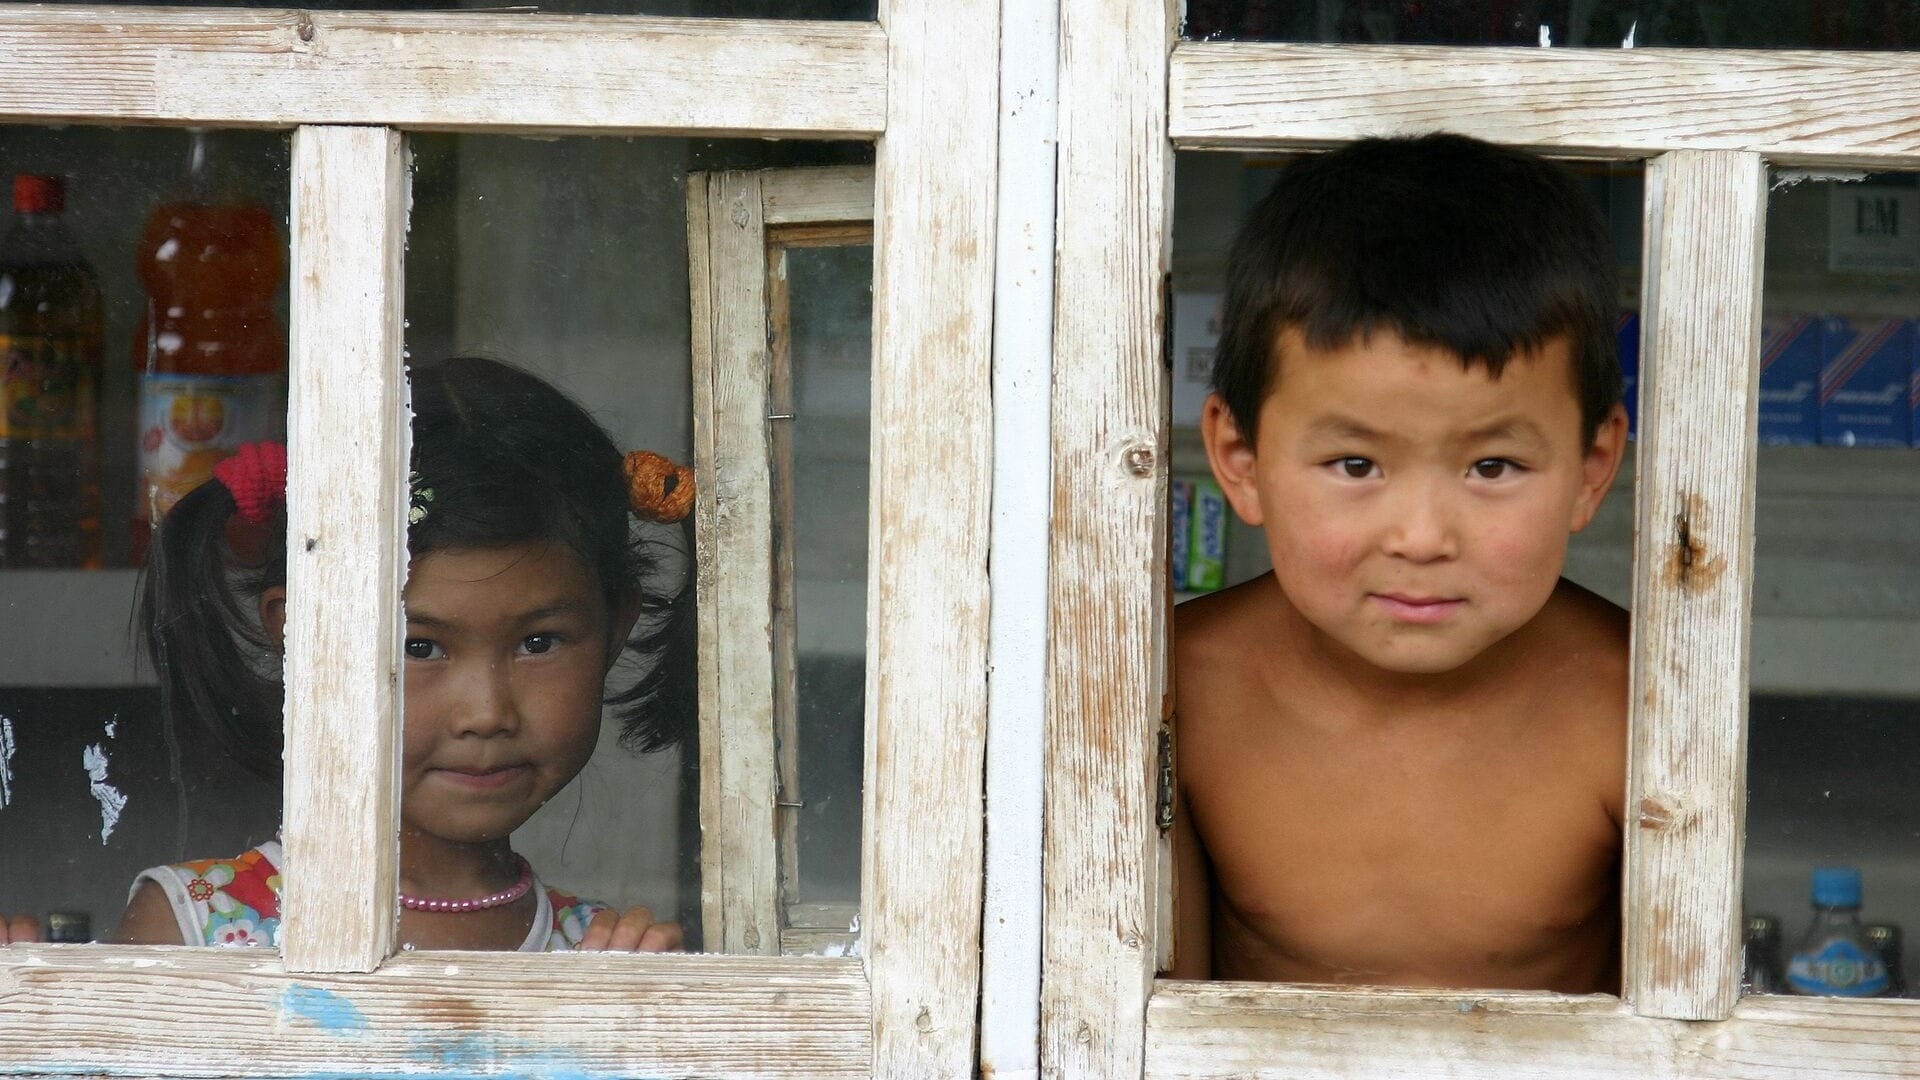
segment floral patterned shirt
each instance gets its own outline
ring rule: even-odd
[[[281,845],[273,840],[232,859],[201,860],[150,868],[135,877],[129,899],[145,880],[154,882],[166,894],[184,942],[195,945],[277,947],[280,924]],[[538,906],[527,938],[518,946],[519,951],[566,951],[576,948],[593,916],[607,906],[582,900],[544,885],[536,879],[533,887]]]

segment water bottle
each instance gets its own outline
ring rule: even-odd
[[[1889,984],[1887,969],[1879,953],[1868,940],[1859,915],[1862,894],[1859,870],[1853,868],[1824,867],[1813,870],[1811,891],[1814,913],[1809,928],[1792,957],[1787,972],[1787,984],[1793,992],[1805,995],[1861,997],[1885,995]]]

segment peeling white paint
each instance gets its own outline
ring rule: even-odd
[[[12,724],[9,718],[0,714],[0,810],[12,803],[11,783],[13,778],[12,763],[16,745]]]
[[[1775,170],[1771,190],[1776,191],[1786,190],[1804,181],[1849,183],[1867,180],[1868,173],[1860,170],[1805,168],[1783,168]]]
[[[1538,46],[1542,48],[1550,48],[1552,44],[1551,28],[1548,24],[1543,23],[1539,25],[1538,42]]]
[[[107,843],[127,803],[127,797],[106,781],[109,763],[107,756],[99,744],[92,744],[83,751],[83,766],[90,779],[89,790],[100,803],[102,818],[101,841],[103,845]]]
[[[113,739],[117,737],[116,731],[117,727],[117,719],[106,721],[104,730],[106,738]]]
[[[1630,25],[1629,29],[1621,45],[1621,49],[1631,49],[1635,47],[1635,38],[1637,31],[1637,20],[1634,20]]]

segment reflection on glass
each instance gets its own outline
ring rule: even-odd
[[[279,819],[277,653],[258,617],[258,587],[284,573],[281,558],[208,477],[241,443],[279,439],[284,428],[285,281],[288,138],[278,133],[0,127],[9,210],[0,233],[0,534],[0,868],[0,916],[33,916],[35,935],[59,940],[230,941],[271,944],[266,919],[218,918],[193,890],[205,876],[182,860],[233,854],[273,840]],[[178,536],[192,558],[152,566],[145,609],[137,565],[148,556],[149,522],[191,494],[205,512],[166,518],[161,537]],[[224,710],[182,691],[211,677],[243,692]],[[214,619],[175,618],[225,595],[239,601]],[[147,652],[135,634],[159,620],[177,628]],[[142,910],[126,911],[137,874],[149,899]]]
[[[1920,917],[1920,813],[1910,795],[1920,781],[1920,676],[1911,660],[1920,652],[1920,578],[1913,559],[1920,548],[1920,456],[1913,452],[1913,317],[1920,312],[1920,247],[1899,220],[1919,193],[1913,175],[1872,175],[1857,183],[1804,182],[1782,172],[1769,202],[1760,395],[1746,865],[1750,991],[1867,996],[1904,993],[1902,928]]]
[[[633,508],[621,454],[649,450],[661,458],[634,464],[635,488],[690,493],[672,463],[690,464],[694,416],[686,191],[688,166],[847,160],[865,151],[812,144],[422,136],[412,140],[415,166],[409,247],[407,344],[412,368],[415,448],[408,609],[402,856],[402,939],[418,948],[721,947],[724,937],[702,923],[702,743],[694,719],[693,519],[657,521]],[[779,421],[793,435],[799,518],[775,514],[776,535],[797,537],[798,698],[803,718],[833,666],[816,666],[809,609],[815,602],[811,427]],[[813,272],[795,273],[794,356],[815,357],[822,325],[832,342],[852,332],[817,317]],[[857,596],[821,626],[851,637],[856,749],[865,603]],[[864,365],[852,414],[863,418],[850,502],[864,548]],[[592,929],[595,920],[679,925],[604,941]],[[822,806],[831,815],[858,809],[860,754],[854,753],[849,789]],[[728,639],[732,648],[788,651],[793,636],[761,631],[755,640]],[[806,359],[796,364],[798,411],[808,415],[816,396]],[[801,736],[788,740],[802,774],[814,767],[803,719]],[[730,857],[705,822],[711,859]],[[764,724],[757,735],[771,754],[777,732]],[[746,270],[766,274],[766,253],[756,252]],[[430,900],[487,901],[453,911]],[[767,326],[771,310],[742,319]]]
[[[1266,0],[1189,0],[1183,35],[1194,40],[1260,40],[1317,42],[1597,47],[1908,49],[1920,46],[1920,10],[1909,4],[1845,4],[1811,0],[1766,0],[1736,4],[1672,0],[1457,0],[1440,4],[1426,0],[1309,0],[1293,4]]]
[[[796,701],[781,732],[784,890],[791,928],[846,931],[858,902],[865,645],[864,630],[866,565],[872,249],[861,236],[854,245],[784,248],[787,354],[793,396],[788,478],[792,531],[780,550],[791,555]]]

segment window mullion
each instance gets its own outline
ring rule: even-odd
[[[371,971],[393,952],[397,926],[401,603],[408,447],[402,351],[402,261],[408,180],[399,132],[377,127],[301,127],[293,138],[291,355],[289,405],[288,581],[283,959],[290,972]]]
[[[1642,333],[1646,363],[1640,400],[1627,807],[1624,995],[1639,1015],[1694,1020],[1727,1018],[1738,998],[1742,847],[1744,819],[1759,327],[1766,199],[1764,162],[1754,152],[1676,151],[1652,160],[1647,169]]]
[[[692,177],[688,194],[689,246],[693,259],[693,367],[696,487],[697,610],[699,637],[702,917],[705,948],[716,952],[771,954],[779,953],[779,874],[774,832],[776,779],[774,728],[772,493],[768,439],[769,348],[766,315],[766,261],[760,178],[754,173],[726,172]]]

